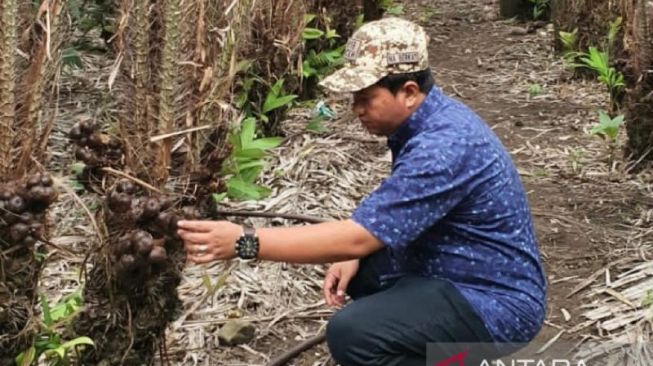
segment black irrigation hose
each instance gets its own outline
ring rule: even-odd
[[[325,341],[326,339],[326,332],[322,332],[314,337],[308,339],[301,343],[288,350],[268,363],[266,366],[282,366],[284,365],[297,356],[308,349]]]

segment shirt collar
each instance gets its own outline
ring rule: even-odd
[[[437,86],[433,86],[422,103],[414,113],[405,121],[400,126],[388,139],[388,143],[395,156],[408,140],[420,132],[424,130],[429,116],[433,114],[441,105],[442,93]]]

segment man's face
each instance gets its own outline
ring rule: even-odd
[[[353,110],[360,120],[363,126],[372,134],[382,136],[389,136],[412,114],[406,104],[406,94],[403,90],[399,90],[395,96],[388,89],[375,85],[359,91],[355,92],[353,96]]]

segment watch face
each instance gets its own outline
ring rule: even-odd
[[[255,236],[247,235],[243,235],[238,241],[237,250],[238,256],[244,259],[251,259],[255,258],[258,254],[258,240]]]

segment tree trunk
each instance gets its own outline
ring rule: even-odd
[[[628,142],[626,150],[626,154],[636,159],[651,160],[653,156],[650,151],[653,147],[653,10],[653,2],[645,0],[630,0],[626,10],[630,16],[626,31],[628,50],[630,55],[628,67],[631,74],[629,89],[626,99],[626,106]]]
[[[364,16],[365,21],[372,21],[381,19],[383,15],[383,9],[379,5],[379,0],[363,0]]]
[[[578,35],[577,50],[585,51],[590,46],[602,46],[608,33],[609,23],[619,16],[625,17],[620,6],[617,2],[609,0],[552,0],[551,4],[552,18],[555,30],[556,40],[556,46],[559,51],[562,48],[559,40],[559,31],[571,32],[578,27]]]
[[[623,26],[610,50],[612,64],[624,74],[626,87],[621,110],[626,114],[626,126],[628,138],[625,154],[636,161],[652,160],[653,156],[649,151],[653,146],[653,75],[651,71],[653,67],[653,3],[649,0],[624,0],[619,2],[607,0],[552,0],[552,17],[556,32],[556,44],[560,50],[559,31],[572,31],[577,28],[578,32],[576,50],[586,51],[589,46],[595,46],[605,50],[607,43],[606,38],[610,22],[621,16]]]
[[[530,11],[531,6],[527,0],[500,0],[500,15],[505,18],[519,17],[520,18],[528,18]]]
[[[572,2],[568,0],[551,0],[551,19],[553,23],[555,31],[554,40],[555,49],[559,51],[563,49],[562,43],[560,40],[559,32],[563,31],[566,32],[572,32],[576,25],[575,17],[571,11],[572,7]]]

